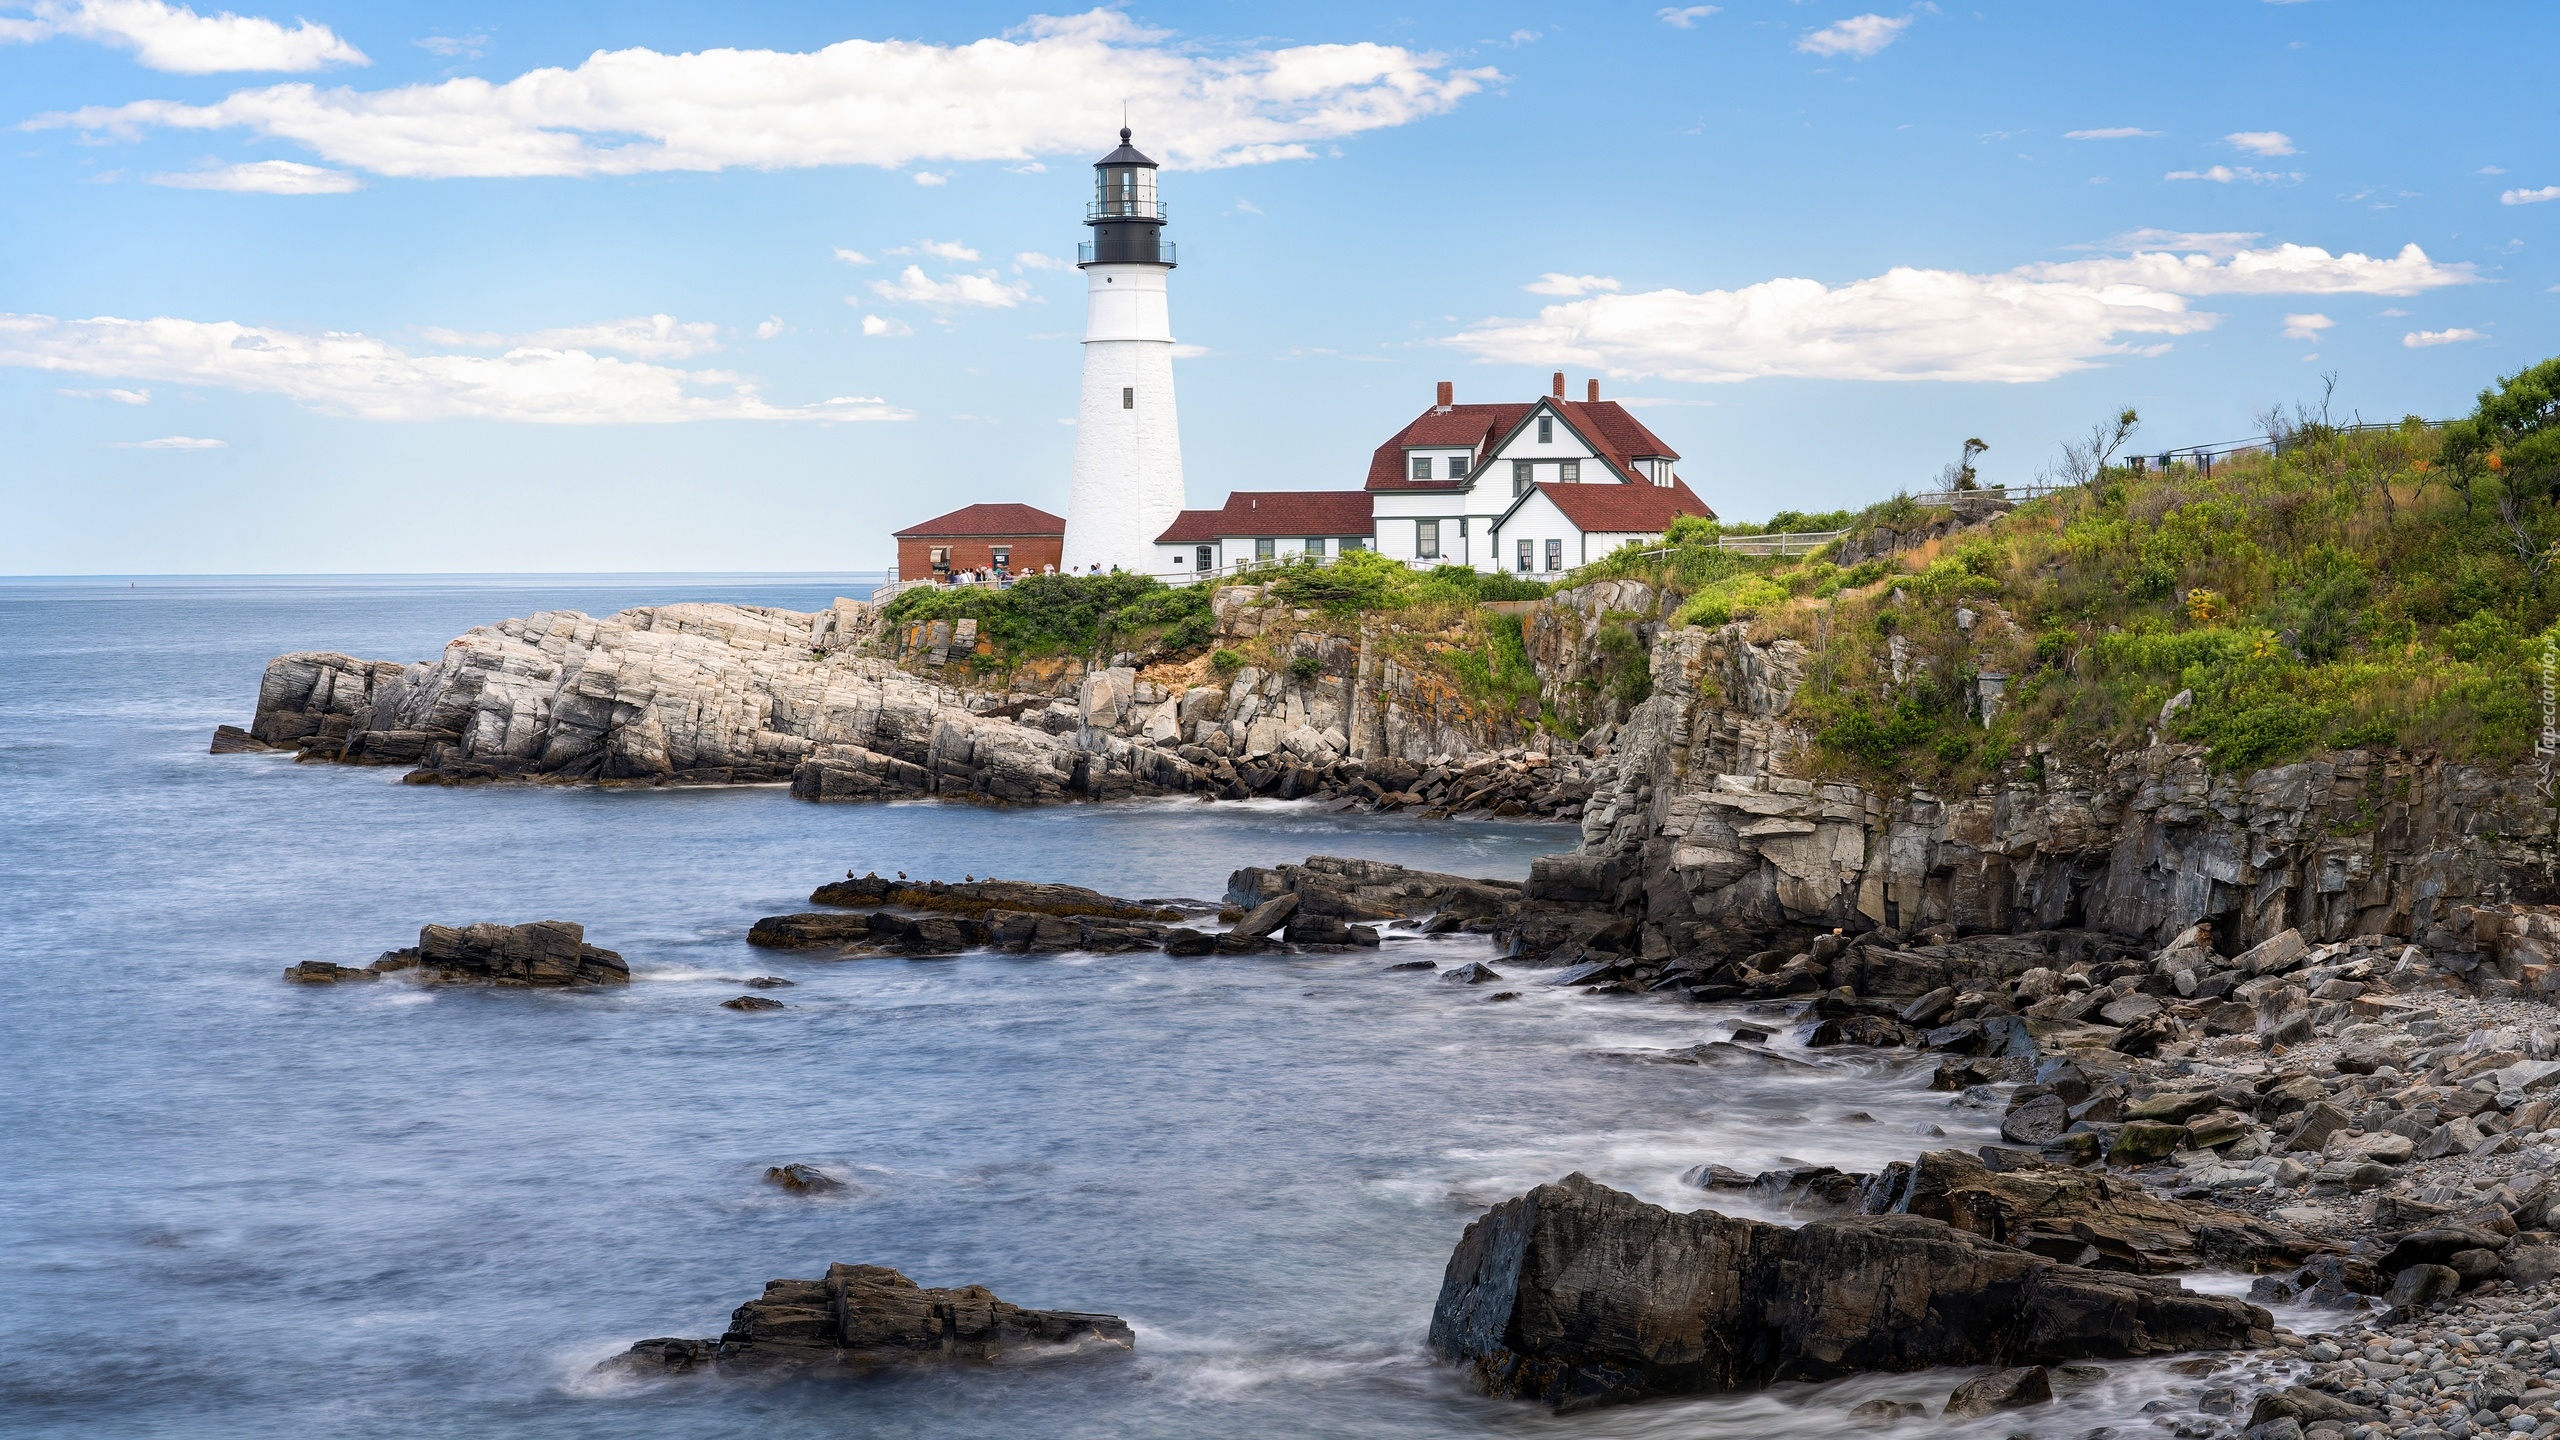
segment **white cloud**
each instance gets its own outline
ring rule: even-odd
[[[755,332],[756,338],[761,341],[768,341],[776,338],[787,331],[789,327],[780,316],[772,316],[757,325]]]
[[[1600,291],[1616,291],[1621,288],[1620,282],[1612,278],[1590,275],[1575,276],[1559,272],[1546,272],[1538,280],[1520,287],[1526,292],[1536,294],[1573,297]]]
[[[2560,184],[2531,190],[2513,189],[2503,192],[2500,197],[2501,204],[2513,206],[2541,203],[2560,198]]]
[[[167,436],[139,442],[110,442],[107,448],[150,450],[194,451],[227,448],[227,442],[219,439],[178,436]]]
[[[169,187],[280,195],[312,195],[349,193],[365,188],[361,179],[347,173],[283,160],[267,160],[196,171],[155,174],[147,178],[151,184]]]
[[[2216,165],[2201,171],[2185,170],[2168,172],[2163,178],[2169,180],[2202,180],[2225,184],[2240,182],[2264,184],[2269,183],[2299,183],[2304,177],[2301,172],[2264,172],[2247,166],[2235,167]]]
[[[1890,17],[1869,13],[1842,20],[1808,33],[1794,46],[1800,52],[1828,56],[1845,54],[1863,58],[1875,55],[1898,38],[1912,22],[1912,16]]]
[[[2480,331],[2458,327],[2440,330],[2409,332],[2402,337],[2402,344],[2408,348],[2424,348],[2484,339],[2485,335]]]
[[[1238,198],[1227,213],[1231,214],[1240,213],[1262,216],[1266,213],[1259,207],[1247,199]]]
[[[1146,122],[1145,148],[1174,167],[1196,169],[1315,157],[1321,143],[1442,114],[1500,77],[1493,69],[1453,69],[1441,55],[1366,42],[1207,52],[1139,27],[1116,9],[1069,17],[1037,17],[1013,34],[948,47],[912,41],[849,40],[809,53],[723,49],[671,55],[641,48],[598,52],[573,69],[540,68],[501,84],[471,77],[373,91],[292,84],[241,90],[208,105],[154,99],[37,117],[30,128],[68,127],[132,138],[150,129],[240,130],[301,145],[334,164],[397,177],[572,176],[859,164],[899,170],[917,162],[1020,162],[1044,155],[1090,156],[1118,125],[1125,99]]]
[[[1657,11],[1657,20],[1674,28],[1691,29],[1695,22],[1720,12],[1719,6],[1702,4],[1679,7],[1665,7]]]
[[[2274,131],[2234,132],[2223,137],[2228,144],[2264,157],[2279,157],[2298,153],[2291,139],[2285,132]]]
[[[942,308],[1013,308],[1033,296],[1027,283],[1001,281],[994,272],[965,273],[938,280],[928,277],[919,266],[910,265],[893,281],[872,281],[871,290],[885,300]]]
[[[279,395],[315,410],[373,420],[412,421],[465,418],[556,424],[661,423],[701,420],[897,420],[912,414],[875,398],[841,397],[810,405],[776,405],[763,399],[752,382],[734,372],[684,369],[596,355],[584,349],[524,345],[495,356],[447,353],[415,354],[380,339],[348,332],[309,334],[239,324],[166,318],[61,320],[50,316],[0,313],[0,365]]]
[[[955,262],[975,262],[981,258],[980,252],[961,243],[923,240],[912,246],[903,246],[884,252],[896,255],[911,255],[918,254]]]
[[[186,75],[234,71],[312,71],[335,65],[369,65],[368,57],[324,26],[302,19],[290,30],[273,20],[224,12],[211,16],[157,0],[34,0],[31,19],[0,21],[0,43],[40,41],[58,36],[89,40],[132,51],[138,63],[155,70]]]
[[[2065,132],[2065,138],[2077,140],[2096,140],[2155,137],[2163,133],[2130,126],[2075,130]]]
[[[2315,341],[2320,338],[2320,333],[2335,326],[2336,322],[2325,314],[2315,313],[2287,314],[2284,318],[2284,335],[2288,338],[2310,341]]]
[[[919,171],[913,177],[915,184],[926,187],[941,187],[948,185],[948,177],[931,171]]]
[[[1017,252],[1014,258],[1015,265],[1026,271],[1072,271],[1077,268],[1073,263],[1039,252]]]
[[[584,326],[562,327],[516,335],[493,332],[464,332],[438,327],[423,327],[419,333],[431,343],[452,347],[602,350],[634,355],[646,359],[678,359],[720,350],[717,325],[707,322],[681,322],[668,315],[658,314]]]
[[[848,264],[857,265],[869,265],[875,262],[868,256],[856,250],[841,248],[836,248],[833,253],[835,259]]]
[[[2261,232],[2190,232],[2141,227],[2092,245],[2075,245],[2067,248],[2122,253],[2153,251],[2191,252],[2221,258],[2229,257],[2249,248],[2249,243],[2263,238]]]
[[[873,314],[866,314],[861,323],[861,333],[868,337],[895,336],[905,336],[914,334],[912,327],[903,322]]]
[[[2476,173],[2483,175],[2503,175],[2509,172],[2503,167],[2492,165],[2488,165],[2480,168]]]
[[[2370,294],[2399,296],[2477,282],[2480,277],[2469,263],[2438,264],[2413,242],[2386,260],[2352,251],[2333,256],[2323,248],[2287,243],[2226,253],[2175,253],[2166,247],[2119,256],[2025,266],[2011,273],[2061,283],[2134,286],[2187,296],[2227,294]]]
[[[57,393],[74,398],[104,399],[127,405],[147,405],[152,400],[151,391],[147,389],[103,388],[99,389],[62,389]]]
[[[2226,255],[2139,253],[2035,265],[1990,275],[1900,267],[1882,276],[1834,286],[1803,278],[1774,279],[1733,291],[1596,294],[1545,307],[1535,319],[1489,319],[1448,342],[1492,363],[1588,366],[1622,378],[1656,377],[1710,384],[1773,376],[1873,380],[2039,381],[2091,368],[2111,356],[2157,354],[2168,338],[2210,330],[2222,317],[2189,308],[2190,297],[2219,294],[2408,293],[2478,280],[2469,266],[2438,266],[2413,244],[2388,261],[2291,244]]]
[[[1213,353],[1208,347],[1196,344],[1178,343],[1172,347],[1171,355],[1177,359],[1193,359],[1207,357]]]
[[[415,46],[443,58],[477,58],[483,54],[491,39],[487,33],[475,32],[460,37],[430,36],[410,42]]]

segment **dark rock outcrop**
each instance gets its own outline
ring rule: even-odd
[[[544,921],[512,926],[484,923],[455,927],[430,924],[421,928],[418,945],[384,953],[368,967],[354,968],[310,960],[286,969],[284,979],[298,983],[334,983],[376,979],[385,974],[414,971],[421,982],[436,985],[487,985],[507,987],[553,987],[628,984],[631,975],[619,953],[586,944],[582,925],[561,921]]]
[[[2167,1280],[2095,1271],[2055,1262],[1922,1217],[1898,1215],[1817,1221],[1796,1230],[1700,1211],[1684,1216],[1574,1175],[1499,1205],[1469,1226],[1450,1261],[1430,1328],[1431,1345],[1484,1391],[1572,1408],[1657,1395],[1717,1393],[1874,1370],[1903,1371],[1942,1365],[2028,1365],[2269,1343],[2267,1312],[2229,1297],[2194,1294]]]
[[[1086,1351],[1123,1354],[1134,1348],[1134,1334],[1123,1320],[1108,1314],[1024,1309],[999,1299],[981,1285],[926,1290],[893,1268],[834,1263],[821,1280],[770,1280],[762,1296],[734,1310],[726,1333],[716,1339],[654,1339],[641,1341],[603,1365],[631,1371],[672,1372],[859,1373],[881,1367],[933,1362],[986,1362],[1026,1355],[1066,1355]]]
[[[541,987],[629,983],[629,970],[619,953],[585,944],[583,926],[571,922],[543,921],[511,926],[484,923],[453,927],[430,924],[422,928],[417,947],[388,954],[376,962],[376,969],[418,968],[425,983]]]
[[[852,908],[881,907],[925,911],[982,918],[997,910],[1037,915],[1141,921],[1172,921],[1182,918],[1182,911],[1159,903],[1122,899],[1081,887],[1045,883],[989,880],[956,882],[886,880],[874,874],[820,885],[809,897],[812,904]]]

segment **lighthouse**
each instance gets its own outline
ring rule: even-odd
[[[1120,146],[1096,164],[1096,192],[1086,211],[1093,239],[1079,247],[1079,266],[1088,281],[1088,314],[1077,434],[1061,569],[1082,574],[1095,565],[1142,574],[1152,569],[1155,537],[1172,525],[1184,507],[1185,495],[1172,368],[1167,279],[1175,265],[1175,248],[1161,238],[1166,215],[1157,190],[1157,164],[1133,147],[1129,128],[1120,130]]]

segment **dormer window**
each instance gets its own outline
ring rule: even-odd
[[[1433,478],[1433,465],[1431,457],[1422,455],[1411,456],[1410,467],[1410,479],[1417,481],[1427,481]]]

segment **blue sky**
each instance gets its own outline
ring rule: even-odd
[[[2312,397],[2335,369],[2340,407],[2373,418],[2457,413],[2492,378],[2560,351],[2553,103],[2500,58],[2549,53],[2560,34],[2550,6],[2238,1],[1899,7],[1737,0],[1718,6],[1159,5],[1053,15],[1000,6],[316,4],[235,12],[142,0],[0,2],[0,376],[0,573],[855,569],[885,565],[895,527],[975,499],[1064,506],[1077,381],[1082,200],[1122,108],[1167,170],[1185,459],[1195,506],[1235,489],[1355,487],[1372,448],[1453,379],[1463,400],[1527,398],[1559,367],[1631,403],[1683,456],[1682,475],[1729,518],[1860,503],[1924,483],[1974,434],[1991,479],[2027,479],[2100,414],[2137,405],[2151,448],[2244,436],[2258,407]]]

